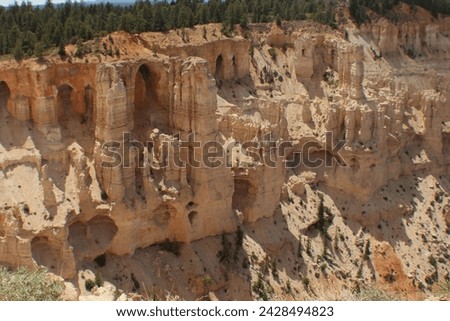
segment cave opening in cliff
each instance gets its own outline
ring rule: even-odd
[[[152,68],[151,65],[143,64],[138,68],[135,76],[134,103],[134,137],[141,142],[146,142],[148,139],[149,132],[154,129],[158,129],[160,133],[165,133],[170,134],[169,117],[169,108],[164,104],[162,94],[167,94],[167,88],[160,88],[164,90],[162,93],[159,87],[159,80],[161,76],[156,68]]]
[[[299,174],[304,171],[310,169],[314,169],[318,173],[323,173],[323,172],[327,166],[332,166],[337,159],[327,150],[321,149],[316,150],[312,149],[302,158],[302,165],[295,168],[295,172]]]
[[[0,83],[0,110],[3,110],[3,108],[6,110],[7,103],[10,97],[10,90],[6,82],[2,81]]]
[[[61,251],[56,247],[55,242],[50,241],[47,236],[38,236],[33,238],[31,242],[31,252],[33,260],[39,265],[46,267],[49,271],[57,274],[61,273],[62,263]]]
[[[61,115],[65,116],[71,113],[72,111],[72,94],[73,90],[72,86],[71,86],[67,84],[62,84],[64,85],[60,85],[57,89],[58,90],[57,99],[58,105]]]
[[[195,226],[199,223],[198,220],[199,220],[198,213],[197,211],[192,211],[188,214],[188,218],[191,226],[195,231]]]
[[[67,130],[68,129],[72,129],[76,130],[79,128],[79,124],[76,126],[69,124],[73,122],[78,119],[74,114],[72,98],[73,92],[73,87],[68,84],[63,84],[57,87],[57,107],[59,118],[59,122],[63,129]]]
[[[248,209],[252,207],[255,199],[256,192],[254,188],[249,180],[244,178],[236,178],[235,176],[234,183],[234,191],[232,199],[232,205],[233,209],[237,210],[244,214],[244,218],[247,213],[246,213]]]
[[[152,220],[155,225],[161,228],[165,228],[168,227],[171,216],[176,214],[177,210],[172,206],[164,203],[160,205],[153,211],[152,216]]]
[[[169,90],[165,81],[165,69],[161,69],[160,65],[149,62],[141,64],[136,70],[134,77],[134,106],[133,117],[134,125],[132,133],[132,140],[140,146],[147,146],[147,143],[150,139],[157,140],[160,134],[171,134],[171,130],[169,118]],[[144,166],[143,150],[140,150],[136,155],[136,164],[142,164],[135,167],[135,193],[145,201],[144,177]]]
[[[110,217],[102,215],[98,215],[87,222],[77,221],[69,225],[69,229],[68,240],[73,249],[74,255],[81,259],[88,257],[95,257],[104,253],[105,253],[118,230],[117,226],[113,220]]]

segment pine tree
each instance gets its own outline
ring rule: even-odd
[[[240,4],[240,16],[239,23],[242,28],[247,28],[248,26],[248,8],[246,4],[246,1],[241,1]]]
[[[211,0],[176,0],[166,1],[138,0],[135,4],[126,7],[102,3],[89,5],[67,0],[66,4],[54,6],[51,0],[47,0],[45,6],[33,6],[29,3],[15,4],[7,8],[0,7],[0,24],[2,28],[0,35],[0,54],[32,55],[38,42],[42,43],[44,48],[58,47],[70,43],[75,44],[79,39],[88,40],[118,30],[123,30],[134,33],[146,31],[164,31],[170,28],[191,27],[195,24],[223,23],[224,30],[232,31],[234,25],[239,23],[243,28],[247,28],[249,17],[254,23],[287,20],[302,20],[308,17],[325,24],[335,27],[334,16],[336,12],[334,6],[335,0]],[[350,13],[356,23],[361,24],[368,20],[367,10],[370,9],[391,19],[396,17],[391,11],[394,6],[399,4],[401,0],[349,0]],[[420,6],[430,11],[436,18],[440,14],[450,14],[450,0],[404,0],[404,2],[414,6]]]
[[[275,22],[276,20],[276,25],[280,27],[281,27],[282,23],[282,21],[280,15],[276,15]]]
[[[166,23],[165,18],[163,14],[162,6],[160,5],[156,5],[154,12],[153,23],[153,30],[158,31],[165,31],[166,29]]]
[[[61,39],[59,44],[58,47],[58,54],[61,56],[65,56],[66,54],[65,47],[64,43],[65,43],[63,39]]]
[[[18,41],[15,46],[13,51],[13,55],[14,57],[17,61],[21,60],[24,56],[24,52],[22,48],[22,42],[20,41]]]
[[[45,47],[43,43],[39,41],[40,42],[37,42],[34,48],[34,55],[39,58],[41,59],[43,57],[45,49]]]

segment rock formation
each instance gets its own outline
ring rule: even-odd
[[[394,181],[416,174],[448,175],[450,125],[448,64],[450,18],[424,19],[396,24],[384,18],[358,29],[352,25],[342,32],[309,23],[292,23],[287,33],[279,27],[250,27],[246,37],[215,36],[218,26],[209,26],[207,39],[201,39],[200,29],[189,30],[184,42],[170,41],[177,36],[171,31],[164,43],[156,32],[134,36],[116,32],[112,37],[130,50],[128,57],[98,59],[94,56],[64,62],[54,56],[44,63],[31,59],[17,63],[0,63],[0,262],[12,266],[42,265],[67,280],[74,279],[83,262],[91,262],[101,255],[132,256],[139,249],[166,242],[188,243],[237,230],[238,226],[251,226],[278,213],[301,217],[303,210],[291,208],[297,199],[308,200],[306,211],[314,211],[318,190],[327,195],[327,204],[333,203],[334,214],[367,227],[378,227],[380,222],[412,211],[403,201],[386,208],[360,210]],[[292,168],[285,165],[294,161],[300,150],[311,164],[303,162]],[[337,204],[356,197],[355,206]],[[438,236],[448,241],[448,234],[441,229]],[[448,210],[444,219],[448,228]],[[205,144],[209,157],[205,161]]]

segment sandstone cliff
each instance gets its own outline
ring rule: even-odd
[[[151,33],[136,35],[117,33],[98,41],[120,45],[120,58],[89,55],[81,59],[49,57],[44,61],[0,62],[0,263],[12,266],[45,266],[52,272],[83,287],[76,275],[86,268],[94,269],[96,258],[106,255],[109,264],[101,267],[106,278],[127,291],[139,291],[136,278],[152,288],[171,289],[184,298],[193,299],[212,291],[221,299],[250,299],[262,294],[251,285],[257,283],[274,298],[311,298],[319,292],[331,299],[342,285],[359,287],[375,282],[416,299],[432,292],[432,285],[448,278],[449,210],[448,150],[450,134],[449,17],[436,19],[421,10],[413,20],[395,24],[383,18],[358,28],[350,24],[337,31],[309,22],[285,24],[281,27],[257,24],[231,38],[223,36],[218,25],[199,28],[165,34]],[[205,156],[196,144],[220,146],[225,160],[214,167],[199,161]],[[237,245],[233,260],[223,255],[233,242],[226,239],[239,227],[245,232],[242,251]],[[328,233],[323,236],[316,227],[321,198],[326,209]],[[179,258],[158,251],[153,245],[183,243]],[[285,165],[312,143],[307,160],[290,169]],[[264,145],[288,143],[284,154],[275,156]],[[274,271],[267,277],[267,265]]]

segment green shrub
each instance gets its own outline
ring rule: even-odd
[[[369,239],[366,243],[364,253],[364,258],[365,260],[369,260],[370,258],[371,253],[372,255],[370,241]]]
[[[221,242],[222,248],[218,253],[217,255],[219,259],[219,262],[224,263],[228,263],[231,261],[232,253],[232,244],[228,241],[227,236],[225,233],[221,235]]]
[[[24,267],[20,267],[14,271],[9,271],[4,267],[0,265],[0,301],[52,301],[59,300],[60,296],[64,290],[64,286],[62,282],[50,280],[47,275],[47,270],[43,268],[40,268],[34,271],[29,271]]]
[[[140,289],[140,285],[134,274],[135,273],[131,273],[131,280],[133,283],[133,292],[135,292]]]
[[[355,296],[352,300],[361,301],[394,301],[397,299],[381,289],[373,287],[373,286],[363,288],[357,289],[358,290],[354,292]]]
[[[410,48],[409,47],[406,51],[406,53],[411,59],[415,59],[416,57],[416,55],[414,49]]]
[[[268,51],[269,55],[271,56],[272,60],[276,61],[277,59],[277,54],[275,49],[273,48],[269,48]]]
[[[302,254],[303,246],[302,247],[301,237],[300,237],[298,242],[297,255],[298,258],[302,258]]]
[[[95,285],[97,285],[99,287],[103,286],[104,282],[100,271],[97,268],[95,275]]]
[[[436,270],[437,268],[437,262],[435,258],[433,257],[435,256],[430,256],[429,258],[429,262]]]
[[[257,294],[260,300],[267,301],[270,299],[270,294],[273,290],[270,285],[263,280],[263,277],[260,273],[258,276],[258,280],[252,284],[252,291],[256,294]]]
[[[240,227],[241,226],[239,226],[236,233],[236,246],[240,248],[241,246],[242,248],[243,243],[244,233]]]
[[[249,50],[249,54],[251,57],[252,59],[254,56],[254,45],[252,44],[250,44],[249,48],[248,52]]]
[[[310,289],[310,281],[308,277],[304,277],[302,280],[303,285],[308,292]]]

